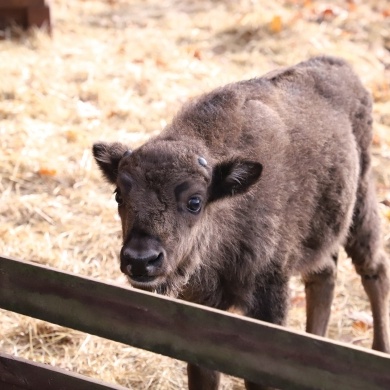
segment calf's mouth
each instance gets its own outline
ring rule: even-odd
[[[165,282],[165,278],[161,276],[153,276],[145,275],[137,276],[127,275],[127,278],[130,284],[134,287],[142,290],[149,291],[155,291],[159,286]]]

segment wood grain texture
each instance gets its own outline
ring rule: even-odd
[[[42,6],[45,4],[45,0],[0,0],[0,9],[3,8],[26,8],[32,6]]]
[[[119,386],[106,384],[102,382],[74,373],[46,365],[32,362],[27,360],[10,356],[6,354],[0,353],[0,388],[3,390],[28,390],[106,390],[126,390],[126,388]]]
[[[295,332],[276,326],[168,298],[145,292],[122,288],[40,266],[0,257],[0,307],[33,317],[193,363],[267,385],[289,390],[316,389],[371,390],[390,389],[390,356],[385,354],[345,345],[318,337]]]
[[[49,6],[45,5],[45,0],[0,0],[0,29],[4,29],[16,25],[26,29],[32,27],[44,28],[49,33],[51,32],[50,11]]]
[[[50,10],[48,6],[42,6],[38,7],[31,7],[27,8],[27,26],[30,27],[34,26],[40,28],[44,27],[45,28],[49,31],[51,30],[50,15]]]

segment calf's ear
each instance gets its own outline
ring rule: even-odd
[[[110,183],[115,184],[117,179],[119,162],[123,156],[126,152],[130,152],[126,146],[120,143],[104,143],[100,142],[94,144],[92,149],[93,155],[98,165],[104,176]]]
[[[237,159],[229,161],[223,162],[214,167],[212,181],[209,192],[209,201],[213,201],[219,199],[229,196],[233,196],[237,194],[242,194],[248,191],[252,185],[258,181],[261,175],[263,167],[259,162]]]

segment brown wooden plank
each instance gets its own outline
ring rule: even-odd
[[[24,28],[27,28],[27,14],[25,10],[23,9],[15,9],[17,8],[9,9],[1,9],[0,7],[0,29],[4,29],[13,25],[18,25]]]
[[[115,385],[106,384],[100,381],[84,376],[64,370],[47,365],[36,363],[20,358],[16,358],[0,352],[0,386],[1,390],[14,390],[18,389],[23,390],[93,390],[127,390],[124,387]]]
[[[45,28],[49,31],[51,30],[50,17],[50,11],[49,7],[45,6],[42,6],[38,7],[31,7],[27,8],[27,27],[32,27]]]
[[[32,6],[42,6],[45,4],[45,0],[0,0],[0,9],[3,8],[26,8]]]
[[[0,0],[0,30],[15,25],[21,26],[26,29],[32,27],[44,28],[49,32],[51,31],[50,14],[50,8],[46,6],[44,0]]]
[[[145,292],[125,289],[43,267],[0,257],[0,307],[30,316],[187,361],[268,385],[291,390],[316,389],[371,390],[390,389],[390,359],[389,355],[348,346],[321,338],[287,330],[280,327],[249,319],[244,319],[229,314]]]

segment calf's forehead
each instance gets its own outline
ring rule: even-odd
[[[119,167],[118,177],[120,181],[132,180],[139,185],[144,186],[150,189],[156,188],[161,189],[174,186],[184,181],[203,183],[207,184],[210,180],[211,174],[211,170],[209,166],[199,163],[199,157],[195,153],[183,150],[146,150],[140,149],[123,158]]]

